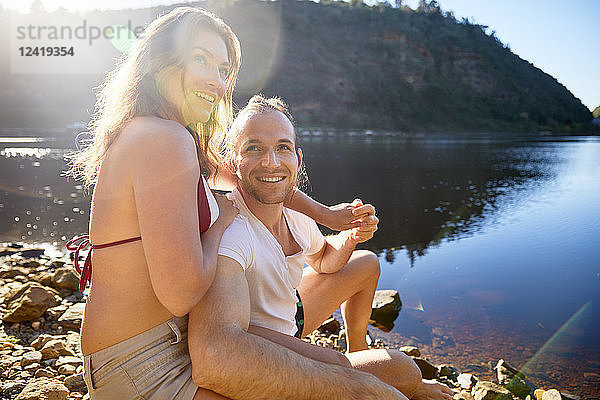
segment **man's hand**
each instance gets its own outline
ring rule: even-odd
[[[364,205],[360,199],[356,199],[350,204],[354,207],[352,210],[353,215],[360,217],[354,221],[353,224],[358,225],[350,229],[350,239],[355,241],[359,244],[371,239],[378,228],[379,219],[375,216],[375,209],[371,204]]]
[[[341,231],[352,229],[360,226],[361,220],[370,216],[375,216],[375,208],[370,204],[363,204],[362,200],[356,199],[351,203],[342,203],[328,207],[328,210],[322,221],[318,221],[332,230]]]

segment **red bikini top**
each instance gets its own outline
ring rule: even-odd
[[[74,258],[73,260],[75,268],[80,275],[79,292],[84,292],[87,283],[91,281],[92,266],[91,257],[93,250],[111,247],[140,240],[142,239],[141,236],[131,238],[97,245],[93,245],[89,239],[88,234],[75,237],[66,243],[67,250],[74,253]],[[206,192],[204,180],[202,176],[198,184],[198,208],[200,232],[203,233],[211,226],[212,219],[211,214],[211,205]],[[79,265],[79,251],[83,251],[89,247],[91,248],[87,255],[82,269]],[[215,211],[213,206],[213,214],[218,215],[218,207]]]

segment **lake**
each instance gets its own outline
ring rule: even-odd
[[[585,398],[600,397],[600,271],[600,137],[498,137],[462,135],[458,137],[377,137],[339,133],[302,136],[301,140],[310,181],[305,191],[328,205],[358,197],[375,205],[381,222],[376,236],[363,246],[378,253],[381,263],[380,289],[398,290],[404,306],[389,333],[370,327],[372,337],[380,337],[393,346],[416,345],[433,363],[449,363],[483,378],[492,378],[491,369],[501,357],[524,371],[537,386],[562,389]],[[89,197],[79,184],[61,177],[67,144],[47,139],[31,140],[0,138],[0,222],[0,241],[50,242],[59,247],[74,234],[88,231]]]

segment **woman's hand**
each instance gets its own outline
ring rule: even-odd
[[[364,204],[360,199],[356,199],[351,203],[343,203],[328,207],[328,212],[324,217],[323,224],[331,229],[338,231],[350,230],[351,229],[356,228],[362,225],[363,220],[368,223],[371,224],[373,220],[368,217],[375,217],[375,208],[370,204]]]
[[[371,239],[378,228],[378,224],[379,220],[374,214],[374,207],[373,210],[373,214],[369,214],[356,221],[361,224],[359,226],[351,229],[350,237],[358,243],[362,243],[366,241]]]
[[[215,224],[221,225],[223,229],[227,228],[233,221],[235,217],[240,211],[234,206],[233,201],[227,198],[227,196],[219,193],[214,193],[215,198],[219,207],[219,216]]]

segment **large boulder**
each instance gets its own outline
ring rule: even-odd
[[[79,330],[81,326],[85,305],[85,303],[76,303],[68,308],[60,317],[57,322],[62,326],[68,329],[72,329]]]
[[[42,316],[47,309],[55,306],[60,303],[60,299],[57,294],[53,289],[43,286],[36,282],[30,282],[14,289],[7,293],[4,299],[6,310],[3,319],[6,322],[18,322],[34,320]]]
[[[402,304],[400,297],[397,291],[393,290],[377,290],[372,303],[371,324],[385,332],[389,332],[393,328],[395,319],[398,317]]]
[[[34,380],[27,384],[20,394],[16,398],[16,400],[65,400],[70,392],[65,385],[60,381],[43,377]]]

